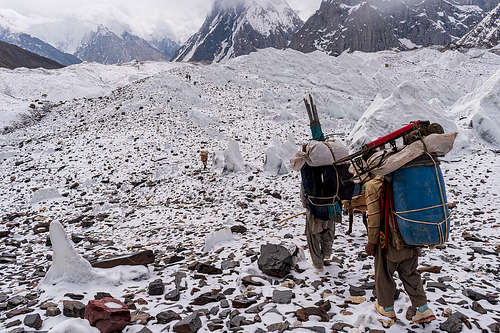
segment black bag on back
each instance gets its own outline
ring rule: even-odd
[[[328,206],[334,205],[335,201],[346,200],[351,200],[354,188],[354,183],[350,182],[344,182],[344,179],[350,179],[351,175],[348,170],[348,164],[344,164],[336,167],[333,165],[314,167],[304,164],[301,170],[302,184],[303,186],[307,209],[312,213],[314,217],[324,220],[329,219],[329,215]]]

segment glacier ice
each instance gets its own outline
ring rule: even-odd
[[[53,221],[50,225],[50,238],[53,250],[52,264],[49,270],[43,279],[42,284],[56,284],[60,282],[77,283],[86,283],[94,280],[97,276],[90,263],[79,255],[74,248],[71,241],[67,237],[63,227],[59,221]]]
[[[212,250],[217,246],[222,243],[227,242],[234,240],[234,237],[232,233],[230,228],[225,228],[223,229],[215,232],[207,236],[203,250],[204,252],[208,252]]]
[[[89,322],[86,320],[78,318],[72,318],[74,319],[69,319],[62,322],[53,327],[48,333],[99,333],[99,330],[96,328],[91,326]]]

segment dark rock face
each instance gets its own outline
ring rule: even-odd
[[[261,254],[258,260],[258,266],[261,271],[266,274],[277,277],[282,278],[289,274],[293,265],[293,257],[291,253],[284,247],[279,245],[271,244],[261,245]]]
[[[171,60],[174,56],[181,46],[175,41],[168,38],[165,38],[161,39],[155,39],[150,42],[152,46],[156,47],[157,49],[161,51],[166,58],[166,59]]]
[[[290,44],[290,48],[298,50],[307,53],[319,50],[335,56],[339,55],[346,50],[371,52],[395,48],[400,49],[406,49],[399,41],[392,31],[391,27],[387,25],[378,11],[367,3],[357,4],[357,0],[351,0],[342,2],[334,0],[323,1],[319,10],[307,20],[303,27],[294,35]]]
[[[395,0],[380,1],[374,0],[324,0],[319,9],[293,37],[290,44],[291,48],[307,53],[317,50],[323,51],[331,55],[338,55],[346,50],[371,52],[392,49],[404,50],[415,45],[446,45],[462,37],[483,18],[485,12],[476,6],[460,6],[455,3],[441,0],[425,0],[421,1]],[[470,0],[472,5],[480,0]]]
[[[81,63],[81,60],[74,56],[73,55],[62,52],[51,45],[43,41],[28,34],[22,33],[15,33],[7,29],[0,27],[0,40],[14,45],[43,57],[51,60],[56,63],[67,66],[69,65]],[[27,67],[31,69],[36,67]],[[64,66],[56,67],[54,68],[59,68]]]
[[[18,68],[18,67],[35,68],[56,69],[64,67],[56,62],[38,55],[34,53],[27,51],[15,45],[7,43],[0,41],[0,67],[11,69]]]
[[[24,320],[24,324],[29,327],[37,329],[37,330],[40,329],[43,323],[43,322],[39,314],[29,314],[25,316]]]
[[[438,0],[410,1],[392,0],[381,2],[375,2],[375,0],[369,0],[377,8],[386,23],[391,26],[397,38],[404,38],[418,45],[445,45],[463,36],[482,19],[484,12],[478,8],[464,8],[460,6],[456,6],[453,2]]]
[[[85,312],[85,318],[89,321],[91,325],[96,327],[103,333],[110,333],[116,331],[120,331],[130,323],[131,317],[130,311],[125,304],[113,298],[104,298],[99,300],[91,300],[86,307]]]
[[[78,301],[74,301],[64,300],[63,303],[63,312],[64,316],[68,317],[81,318],[83,319],[85,314],[85,305],[82,303]]]
[[[198,313],[193,313],[182,320],[178,322],[173,326],[173,330],[174,332],[183,333],[194,333],[198,331],[201,327],[202,325],[201,320],[199,317]]]
[[[165,290],[164,285],[161,279],[159,279],[150,283],[148,287],[148,294],[151,295],[163,295],[164,291]]]
[[[192,36],[179,50],[174,58],[175,61],[217,62],[222,60],[249,54],[259,49],[270,47],[279,48],[287,47],[291,35],[303,24],[295,12],[283,1],[277,7],[274,2],[250,1],[234,1],[230,4],[224,0],[216,0],[211,12],[198,32]]]
[[[154,252],[150,250],[147,250],[139,252],[133,254],[120,256],[113,258],[92,262],[92,266],[98,268],[110,268],[122,265],[129,265],[133,266],[138,265],[146,265],[154,263],[155,257]]]
[[[492,9],[484,19],[479,23],[469,32],[456,43],[457,47],[470,48],[490,48],[500,44],[500,5],[499,3],[496,8]]]
[[[175,312],[171,310],[167,310],[169,311],[164,311],[157,314],[156,317],[157,320],[159,324],[166,324],[174,320],[181,320],[181,319],[180,315]]]
[[[102,63],[103,64],[114,64],[128,62],[133,60],[142,61],[150,60],[151,61],[164,61],[168,60],[160,51],[152,46],[146,41],[139,37],[125,31],[120,37],[102,25],[96,31],[90,34],[86,42],[81,45],[74,55],[85,61]]]
[[[273,293],[272,299],[274,303],[281,304],[290,304],[293,297],[294,296],[292,291],[290,290],[284,290],[282,291],[278,290],[274,290]]]

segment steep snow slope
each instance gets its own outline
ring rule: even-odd
[[[260,304],[250,310],[240,309],[239,322],[248,333],[281,322],[296,323],[294,311],[326,300],[331,301],[330,322],[321,322],[313,316],[296,332],[329,332],[338,327],[364,332],[373,329],[384,329],[373,308],[373,259],[362,254],[366,238],[361,220],[356,218],[353,235],[345,235],[346,225],[337,225],[333,264],[320,273],[314,271],[309,260],[299,262],[299,269],[283,280],[262,281],[263,285],[247,287],[242,284],[243,277],[260,272],[255,261],[262,244],[286,240],[306,250],[303,217],[278,224],[281,219],[303,210],[299,198],[299,176],[296,172],[277,175],[263,169],[265,153],[279,146],[274,157],[288,154],[292,141],[297,148],[310,137],[302,99],[308,91],[315,95],[325,132],[350,132],[356,119],[379,98],[396,100],[403,107],[409,83],[420,89],[417,100],[429,101],[419,119],[435,115],[433,107],[441,107],[443,120],[455,119],[455,115],[446,111],[464,95],[481,87],[498,71],[499,57],[487,52],[481,56],[450,51],[443,53],[429,49],[400,53],[385,52],[369,54],[355,53],[333,58],[319,52],[305,55],[298,52],[267,49],[220,64],[205,66],[184,64],[120,88],[101,98],[78,99],[57,107],[38,123],[0,136],[0,215],[3,227],[9,228],[9,234],[0,240],[0,258],[4,263],[0,272],[0,294],[27,296],[35,300],[34,313],[40,313],[44,320],[41,330],[47,330],[68,318],[62,315],[49,319],[37,305],[49,299],[55,303],[68,298],[64,292],[81,293],[85,304],[99,291],[105,291],[120,299],[133,293],[135,307],[153,316],[170,309],[184,317],[191,311],[212,311],[217,314],[201,315],[203,333],[221,317],[223,327],[239,323],[228,318],[235,296],[243,294]],[[424,250],[419,264],[442,266],[441,273],[423,273],[430,304],[438,316],[437,321],[424,327],[412,325],[404,318],[409,302],[403,291],[395,303],[399,319],[387,332],[394,333],[409,329],[416,332],[438,331],[445,318],[440,315],[448,308],[463,313],[472,324],[471,332],[479,332],[494,323],[500,308],[497,302],[478,301],[488,311],[480,316],[472,308],[472,300],[461,293],[468,287],[483,294],[498,295],[500,268],[496,246],[500,241],[498,183],[499,157],[480,142],[472,141],[473,154],[459,153],[441,163],[447,184],[449,201],[456,201],[450,242],[438,248]],[[42,294],[36,288],[50,262],[51,248],[46,245],[46,233],[35,234],[32,227],[41,221],[60,221],[77,244],[75,250],[90,260],[147,248],[155,251],[157,259],[146,274],[134,276],[135,280],[113,286],[98,284],[73,285],[57,290],[47,287]],[[175,289],[175,278],[183,275],[179,302],[147,294],[148,283],[158,278],[162,279],[168,292]],[[218,301],[201,306],[190,304],[197,297],[214,289],[224,291],[229,304],[227,312]],[[194,273],[187,266],[196,261],[223,267],[223,274],[209,275]],[[344,304],[351,285],[365,287],[366,301],[359,305]],[[130,332],[137,332],[145,326],[153,332],[169,331],[174,323],[158,324],[152,320],[126,328]],[[278,304],[272,300],[274,290],[290,290],[296,295],[291,304]],[[232,226],[244,226],[249,231],[222,238],[211,236],[213,232]],[[236,173],[224,172],[217,163],[221,155],[230,158],[242,171]],[[387,108],[385,127],[400,125],[403,114]],[[200,149],[210,151],[208,170],[203,170],[200,160]],[[127,267],[108,272],[127,277]],[[206,239],[216,250],[203,253]],[[465,231],[474,235],[475,241],[468,240]],[[23,320],[22,314],[6,321]],[[337,139],[345,141],[346,135],[338,134]],[[179,256],[175,264],[169,260],[175,255]],[[378,133],[366,132],[367,138]],[[344,111],[353,110],[355,117]]]
[[[54,104],[76,98],[87,97],[91,98],[105,95],[117,88],[159,72],[173,68],[177,64],[162,63],[135,62],[121,65],[108,66],[97,64],[82,64],[75,66],[71,66],[58,70],[46,70],[42,69],[30,70],[24,68],[13,70],[0,69],[0,131],[5,127],[20,120],[22,116],[29,112],[29,105],[35,100],[47,100]]]
[[[495,7],[497,8],[492,9],[484,19],[475,27],[468,33],[463,37],[456,43],[458,47],[474,48],[472,47],[491,48],[497,46],[500,42],[500,3]]]

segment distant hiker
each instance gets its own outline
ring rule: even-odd
[[[332,248],[335,232],[335,223],[340,223],[342,218],[341,200],[352,194],[353,186],[346,186],[343,181],[348,169],[348,164],[334,166],[336,160],[347,156],[347,148],[337,140],[326,141],[320,125],[316,108],[310,95],[310,103],[305,99],[306,108],[308,112],[313,140],[302,147],[302,151],[297,152],[290,162],[293,169],[301,172],[302,181],[300,194],[302,203],[307,210],[305,232],[313,266],[317,269],[323,269],[324,265],[328,265],[332,252]]]
[[[429,322],[437,318],[427,304],[427,300],[420,275],[417,271],[420,248],[405,246],[398,232],[391,232],[384,220],[390,218],[390,213],[381,207],[385,206],[390,208],[391,196],[383,176],[375,176],[366,182],[364,186],[368,215],[368,242],[365,247],[366,254],[375,257],[375,287],[377,299],[374,307],[379,314],[392,319],[396,319],[396,314],[394,308],[394,296],[396,292],[396,284],[393,276],[396,271],[410,299],[413,307],[416,308],[416,313],[411,320],[416,323]]]
[[[200,158],[204,166],[204,170],[205,169],[207,168],[208,156],[208,151],[204,150],[200,151]]]

